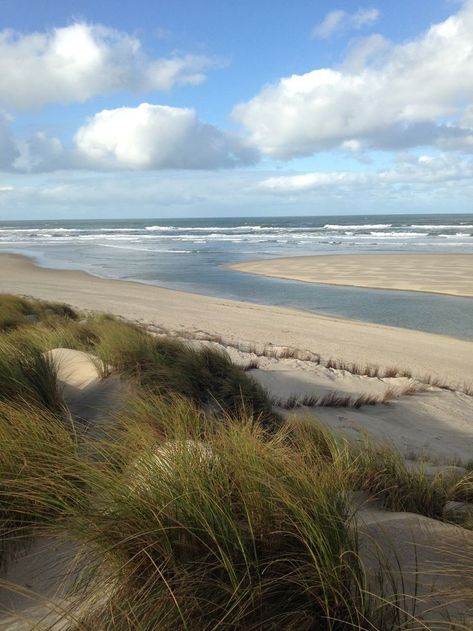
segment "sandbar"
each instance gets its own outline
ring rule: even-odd
[[[362,287],[367,288],[426,292],[468,297],[473,297],[473,254],[358,254],[354,255],[331,255],[303,256],[252,261],[229,265],[228,268],[244,272],[291,280],[295,280],[313,283]]]

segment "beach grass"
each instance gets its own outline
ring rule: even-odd
[[[92,327],[99,340],[92,348],[104,365],[128,378],[136,381],[144,388],[163,396],[178,394],[187,397],[197,404],[237,415],[243,409],[259,418],[263,423],[274,424],[278,423],[278,415],[273,411],[270,399],[260,385],[244,372],[245,370],[233,364],[225,353],[207,347],[195,348],[180,341],[164,337],[153,336],[137,326],[116,320],[104,319],[95,322]]]
[[[77,437],[63,417],[37,404],[14,401],[0,401],[0,566],[5,564],[37,534],[64,516],[67,506],[81,498],[79,488],[84,477],[80,472],[83,468],[79,457]]]
[[[79,321],[66,313],[43,311],[36,322],[29,320],[6,326],[0,338],[0,564],[7,565],[37,535],[70,542],[81,552],[76,582],[62,619],[68,631],[196,630],[248,631],[285,630],[373,631],[431,629],[416,613],[417,593],[403,589],[402,568],[379,563],[375,571],[364,564],[357,518],[361,500],[382,510],[413,513],[443,520],[448,500],[471,501],[471,473],[457,481],[445,475],[428,476],[423,467],[409,468],[401,454],[390,446],[376,444],[369,439],[349,440],[309,418],[286,422],[273,411],[267,394],[223,353],[145,332],[141,327],[105,316],[91,316]],[[126,402],[108,418],[107,432],[97,440],[75,421],[58,394],[56,371],[45,352],[59,345],[93,352],[100,360],[104,378],[115,372],[130,387]],[[373,541],[373,555],[381,544]]]
[[[96,628],[105,630],[146,629],[239,629],[380,629],[400,624],[404,616],[401,596],[388,600],[369,591],[359,552],[347,477],[323,460],[310,458],[308,450],[295,451],[289,425],[270,433],[250,417],[209,419],[191,402],[179,397],[169,402],[156,396],[151,402],[146,397],[123,413],[117,427],[120,441],[113,440],[102,448],[108,455],[89,482],[94,502],[77,502],[68,515],[68,533],[88,550],[84,562],[88,569],[76,598],[73,629]]]
[[[359,395],[341,393],[335,391],[321,395],[306,395],[304,396],[292,395],[286,399],[273,399],[273,405],[286,410],[290,410],[305,407],[318,407],[349,408],[358,409],[364,406],[372,406],[386,404],[403,396],[412,395],[425,390],[425,385],[413,381],[401,387],[393,388],[387,388],[384,392],[371,394],[367,393]]]
[[[11,341],[0,338],[0,400],[10,400],[19,399],[28,403],[41,405],[51,409],[59,409],[62,404],[62,398],[56,375],[56,368],[52,359],[33,343],[25,343],[19,346],[11,343]]]
[[[56,307],[57,317],[50,316],[50,302],[45,304],[19,299],[23,309],[28,312],[36,309],[37,322],[26,321],[16,327],[11,326],[1,340],[5,362],[10,356],[31,358],[28,363],[33,367],[33,357],[36,363],[38,376],[45,375],[49,364],[52,373],[54,367],[44,353],[52,348],[63,347],[92,352],[99,358],[104,375],[113,372],[134,381],[142,387],[165,396],[179,394],[188,397],[200,405],[238,415],[242,408],[260,418],[263,423],[277,424],[279,420],[264,389],[241,368],[233,364],[224,352],[208,348],[195,348],[188,344],[166,337],[152,335],[139,326],[104,315],[95,315],[77,322],[76,314],[70,316],[67,308]]]
[[[454,496],[455,492],[450,477],[440,474],[433,477],[427,476],[422,465],[416,468],[409,467],[400,453],[390,445],[378,445],[365,436],[361,442],[355,442],[335,433],[324,425],[308,420],[293,425],[297,451],[309,449],[311,458],[315,460],[322,459],[334,468],[340,470],[340,474],[346,476],[352,491],[363,491],[367,499],[375,501],[386,510],[418,513],[428,517],[442,518],[445,503]]]
[[[30,299],[6,294],[0,294],[0,331],[5,331],[17,328],[21,326],[40,321],[57,319],[76,320],[78,316],[77,312],[69,306],[64,304]]]

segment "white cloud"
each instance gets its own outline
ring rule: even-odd
[[[12,163],[18,155],[18,151],[10,131],[10,119],[7,115],[0,113],[0,169],[9,168]]]
[[[293,75],[265,88],[249,102],[238,105],[234,110],[234,117],[248,129],[251,141],[263,152],[271,156],[284,159],[312,154],[318,151],[340,147],[343,143],[355,141],[367,148],[389,149],[401,141],[403,147],[436,144],[440,146],[446,139],[461,144],[459,138],[473,134],[472,129],[465,129],[457,124],[473,101],[473,0],[469,0],[460,11],[443,22],[432,26],[425,34],[410,42],[392,47],[387,53],[383,42],[374,42],[375,47],[382,44],[381,60],[373,59],[373,49],[368,46],[369,57],[361,60],[365,63],[339,68],[323,68],[301,75]]]
[[[314,26],[311,34],[313,38],[327,39],[338,32],[353,29],[358,30],[365,26],[373,24],[378,20],[380,13],[378,9],[374,8],[362,8],[354,13],[349,13],[343,10],[334,10],[328,13],[320,23]]]
[[[140,40],[125,33],[96,24],[77,23],[43,33],[22,34],[11,30],[0,31],[0,104],[9,107],[26,109],[54,102],[67,103],[84,101],[94,96],[124,89],[140,92],[150,90],[168,90],[177,84],[196,84],[205,80],[205,70],[219,63],[201,55],[180,55],[159,59],[151,59],[143,51]]]
[[[134,109],[126,107],[100,111],[78,130],[74,138],[78,163],[86,167],[101,169],[203,169],[234,166],[254,162],[257,158],[257,153],[233,136],[199,120],[194,110],[143,103]]]
[[[49,171],[59,169],[65,169],[72,165],[69,153],[65,149],[61,141],[57,138],[48,137],[45,133],[40,131],[36,133],[27,140],[22,140],[17,142],[18,155],[11,165],[12,170],[34,172]]]
[[[326,186],[333,186],[343,184],[354,184],[366,179],[366,175],[354,172],[317,172],[313,173],[309,173],[293,175],[271,177],[261,181],[258,186],[261,190],[267,190],[273,192],[292,193],[312,190]]]
[[[374,8],[368,8],[366,9],[359,9],[356,13],[351,16],[351,20],[353,24],[357,29],[362,27],[366,25],[370,25],[374,23],[379,19],[380,13],[378,9]]]
[[[447,155],[442,155],[434,157],[426,155],[417,157],[407,155],[400,158],[398,163],[392,168],[373,172],[352,172],[348,171],[316,172],[282,176],[273,176],[260,181],[257,186],[260,190],[280,194],[302,193],[324,189],[351,191],[362,188],[381,190],[385,187],[407,186],[420,187],[425,185],[430,188],[447,187],[464,181],[467,185],[471,185],[473,174],[473,161],[466,159],[457,160]]]
[[[311,35],[315,38],[328,38],[341,28],[341,27],[347,14],[344,10],[335,10],[328,13],[322,21],[313,28]]]
[[[71,170],[111,171],[118,170],[205,169],[231,168],[253,164],[259,160],[259,153],[254,147],[238,136],[201,121],[193,109],[173,107],[143,103],[136,107],[124,107],[100,111],[85,122],[76,132],[71,145],[66,146],[58,139],[39,131],[26,139],[16,139],[12,136],[7,117],[0,118],[0,169],[21,173],[36,173]]]
[[[355,73],[362,72],[365,66],[372,64],[376,64],[381,65],[386,59],[392,45],[386,38],[379,34],[375,34],[359,39],[353,40],[350,44],[348,48],[347,54],[342,67],[344,72],[349,73]]]
[[[15,189],[0,195],[0,211],[3,219],[73,217],[128,217],[132,208],[136,216],[198,217],[251,215],[258,216],[332,214],[362,214],[379,213],[381,207],[385,213],[431,212],[471,212],[471,200],[473,196],[473,165],[464,157],[444,156],[419,158],[403,155],[391,168],[375,172],[367,170],[361,174],[345,171],[322,174],[294,174],[290,176],[305,175],[313,177],[293,181],[280,179],[281,173],[255,170],[227,170],[217,173],[207,170],[178,171],[174,170],[106,172],[78,171],[61,171],[45,174],[10,174],[2,183]],[[262,186],[261,180],[273,183]]]

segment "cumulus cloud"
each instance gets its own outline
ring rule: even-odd
[[[366,148],[392,149],[393,138],[401,136],[403,146],[438,145],[447,142],[461,146],[461,138],[471,136],[472,130],[459,123],[464,115],[470,122],[473,97],[473,0],[469,0],[460,11],[443,22],[432,26],[426,33],[412,41],[386,49],[385,42],[372,42],[376,56],[376,46],[383,48],[380,61],[373,59],[373,47],[368,46],[369,58],[348,67],[317,69],[302,75],[293,75],[265,88],[250,101],[239,105],[234,110],[234,115],[249,131],[251,141],[263,152],[274,157],[284,159],[312,154],[318,151],[337,148],[347,142],[355,142]]]
[[[167,58],[153,59],[146,55],[138,38],[101,25],[80,22],[43,33],[22,34],[9,29],[0,31],[0,105],[22,109],[26,109],[54,102],[67,103],[84,101],[94,96],[124,89],[140,92],[151,90],[168,90],[177,84],[197,84],[204,81],[206,69],[221,63],[201,55],[175,55]]]
[[[39,131],[28,139],[14,143],[6,127],[5,138],[12,144],[9,152],[2,151],[3,161],[0,166],[9,170],[21,172],[47,172],[59,170],[87,169],[100,171],[127,170],[192,169],[230,168],[255,163],[259,158],[258,152],[235,135],[201,121],[194,110],[188,109],[143,103],[136,107],[124,107],[100,111],[89,119],[76,131],[72,146],[67,147],[57,138],[50,137]],[[2,141],[2,130],[0,126],[0,149]]]
[[[259,153],[254,147],[236,135],[201,121],[193,109],[164,106],[143,103],[138,106],[103,110],[91,117],[76,131],[71,145],[65,146],[61,140],[40,131],[25,139],[16,139],[11,135],[8,118],[0,119],[0,169],[25,173],[37,173],[64,170],[89,170],[104,171],[127,170],[194,169],[207,169],[230,168],[253,164],[259,160]]]
[[[438,156],[425,155],[418,157],[407,155],[402,156],[393,168],[372,172],[353,172],[347,171],[317,172],[270,177],[260,181],[257,186],[260,190],[279,194],[290,193],[288,194],[301,193],[323,189],[344,189],[355,190],[361,188],[375,188],[379,190],[384,186],[393,187],[400,185],[415,186],[446,186],[464,181],[470,185],[473,177],[473,162],[468,159],[457,160],[445,154]]]
[[[353,13],[349,13],[343,10],[334,10],[328,13],[323,20],[312,29],[311,36],[314,38],[327,39],[339,32],[351,29],[358,30],[365,26],[373,24],[378,20],[380,13],[378,9],[374,8],[361,8]]]
[[[77,159],[85,166],[101,169],[204,169],[235,166],[254,162],[257,158],[257,153],[236,137],[198,119],[196,112],[192,109],[171,107],[144,103],[134,108],[125,107],[99,112],[78,130],[74,138]]]

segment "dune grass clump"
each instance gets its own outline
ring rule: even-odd
[[[29,299],[7,294],[0,294],[0,331],[5,331],[17,328],[21,326],[41,321],[58,319],[69,320],[77,320],[78,316],[75,310],[65,304]]]
[[[59,390],[54,362],[36,346],[32,343],[27,341],[22,345],[14,345],[3,336],[0,340],[0,401],[19,400],[32,404],[36,404],[57,410],[62,407],[62,398]]]
[[[2,339],[18,349],[27,348],[33,345],[42,352],[46,352],[54,348],[62,347],[85,351],[92,350],[99,340],[94,328],[95,317],[82,321],[53,318],[39,323],[30,323],[3,333]]]
[[[471,470],[455,482],[452,488],[451,495],[451,499],[455,501],[468,502],[473,502],[473,471]]]
[[[79,491],[82,466],[78,454],[78,444],[75,436],[65,424],[62,418],[39,406],[24,403],[0,401],[0,566],[7,563],[13,556],[32,536],[61,518],[67,511],[67,507],[83,497]]]
[[[203,629],[263,630],[270,629],[366,629],[390,628],[401,615],[397,605],[371,596],[366,592],[365,575],[358,555],[356,533],[351,524],[352,511],[345,478],[324,462],[307,459],[304,452],[297,453],[291,445],[289,427],[270,433],[251,419],[226,417],[218,422],[203,421],[202,411],[183,399],[155,400],[152,406],[144,398],[142,405],[126,412],[118,452],[112,448],[107,462],[97,472],[94,491],[97,501],[80,505],[69,523],[70,533],[89,547],[88,566],[77,601],[72,630],[95,628],[105,631]],[[377,625],[382,619],[388,626]]]
[[[446,501],[449,499],[449,482],[443,475],[437,475],[432,478],[427,476],[422,466],[417,469],[412,469],[407,466],[402,455],[392,448],[384,448],[366,444],[360,457],[360,476],[358,484],[361,489],[367,491],[370,495],[379,500],[386,509],[394,511],[412,512],[417,513],[433,518],[442,518]]]
[[[422,466],[415,469],[408,467],[401,453],[391,446],[379,446],[366,437],[360,444],[336,434],[325,426],[307,422],[294,425],[295,449],[309,451],[311,457],[315,462],[320,458],[333,467],[349,480],[349,486],[354,491],[363,491],[370,500],[374,500],[387,510],[394,511],[412,512],[435,518],[442,518],[446,501],[452,498],[451,480],[440,474],[431,478],[427,476]]]
[[[120,412],[107,440],[97,443],[75,436],[59,417],[33,407],[0,403],[0,537],[3,560],[8,560],[17,546],[35,534],[52,534],[68,538],[86,552],[78,567],[83,568],[67,617],[73,630],[96,628],[105,631],[204,629],[264,630],[269,629],[333,630],[401,628],[405,617],[402,596],[386,597],[368,592],[365,571],[359,558],[351,490],[360,486],[365,471],[354,446],[323,429],[286,425],[271,433],[251,417],[208,417],[203,410],[183,397],[161,397],[144,392]]]
[[[44,388],[43,404],[52,406],[57,393],[54,383],[54,367],[45,353],[52,348],[63,347],[92,352],[98,355],[105,370],[120,373],[125,377],[134,380],[145,389],[165,395],[180,394],[203,406],[221,409],[236,415],[244,408],[257,416],[264,422],[276,424],[279,416],[272,410],[271,402],[263,389],[241,368],[233,364],[225,354],[205,347],[197,349],[171,338],[153,336],[138,326],[106,316],[93,316],[83,321],[77,321],[74,311],[70,316],[67,308],[9,296],[2,296],[6,303],[30,312],[36,310],[36,315],[47,314],[54,306],[57,317],[48,317],[35,323],[27,319],[19,326],[12,326],[1,336],[0,367],[4,368],[0,377],[0,388],[3,380],[3,397],[9,397],[9,393],[21,392],[21,396],[32,400],[32,392],[36,389],[38,394]]]
[[[247,371],[254,370],[259,368],[259,363],[257,359],[254,359],[250,360],[243,366],[242,367],[245,372]]]
[[[205,347],[196,349],[179,341],[164,337],[153,337],[140,328],[128,323],[109,319],[96,322],[92,329],[99,338],[93,349],[105,365],[128,377],[136,380],[145,389],[165,396],[176,394],[184,396],[202,406],[209,406],[236,415],[244,408],[265,423],[272,424],[277,423],[279,417],[273,412],[270,400],[261,386],[245,373],[243,369],[233,364],[228,356],[218,351]]]
[[[292,395],[286,399],[273,399],[273,404],[278,407],[288,410],[304,407],[318,407],[349,408],[358,409],[364,406],[372,406],[386,404],[393,400],[403,396],[416,394],[425,391],[425,385],[412,381],[404,386],[397,388],[387,388],[384,392],[371,394],[367,393],[359,395],[348,394],[334,391],[323,395],[308,395],[302,396]]]

